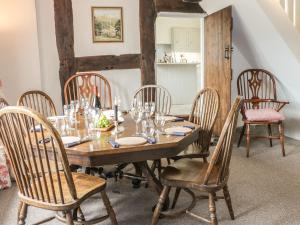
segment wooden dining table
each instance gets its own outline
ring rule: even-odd
[[[139,167],[142,173],[146,178],[152,188],[154,188],[159,195],[162,190],[162,185],[153,171],[148,165],[147,161],[152,160],[158,160],[164,158],[170,158],[176,156],[188,146],[197,140],[199,136],[200,129],[199,125],[187,121],[173,122],[171,121],[166,123],[164,128],[179,126],[194,126],[194,129],[189,133],[184,136],[175,136],[163,134],[157,135],[155,144],[147,144],[135,146],[120,146],[119,148],[115,148],[108,142],[111,138],[116,139],[126,137],[136,136],[136,125],[134,120],[128,115],[124,115],[124,122],[119,125],[124,131],[117,135],[113,135],[111,131],[98,133],[98,137],[94,138],[90,141],[66,149],[67,156],[70,164],[86,167],[94,167],[126,163],[133,163]],[[88,132],[84,125],[84,121],[80,120],[81,121],[76,127],[72,134],[85,138],[88,134]]]

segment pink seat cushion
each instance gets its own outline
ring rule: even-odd
[[[281,121],[285,119],[283,115],[275,110],[271,108],[267,108],[263,109],[250,109],[245,111],[246,119],[250,121]]]

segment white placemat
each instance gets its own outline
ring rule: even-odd
[[[80,141],[80,137],[74,136],[63,136],[65,137],[61,137],[62,141],[64,145],[70,144],[75,142],[79,142]]]
[[[142,145],[148,142],[147,141],[145,138],[141,137],[123,137],[125,138],[120,138],[116,140],[117,143],[122,146],[127,146]]]
[[[172,128],[167,128],[166,127],[165,132],[169,134],[172,133],[174,133],[178,132],[187,134],[188,133],[192,132],[192,129],[184,127],[170,127]]]

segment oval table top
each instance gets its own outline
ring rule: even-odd
[[[162,134],[156,136],[156,144],[147,144],[135,146],[121,146],[118,148],[113,148],[109,142],[111,138],[115,139],[116,138],[111,131],[105,132],[101,132],[100,136],[90,141],[70,148],[66,148],[66,150],[70,164],[89,167],[100,166],[104,165],[126,163],[147,161],[148,160],[154,160],[164,158],[174,157],[187,147],[198,139],[200,130],[199,125],[197,125],[187,121],[183,121],[179,122],[170,122],[166,123],[165,128],[176,126],[183,126],[190,125],[195,126],[195,129],[190,133],[185,136],[174,136]],[[117,138],[135,136],[136,128],[135,122],[131,119],[129,115],[124,115],[125,121],[118,126],[124,128],[124,132],[118,134]],[[74,135],[78,135],[83,138],[87,136],[87,129],[85,129],[82,120],[76,130],[72,132]]]

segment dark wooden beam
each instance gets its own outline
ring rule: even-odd
[[[121,69],[131,69],[140,68],[140,54],[127,54],[118,56],[112,55],[94,56],[82,57],[78,57],[76,58],[77,70],[80,71],[104,70]]]
[[[74,48],[74,38],[73,17],[72,0],[54,0],[55,18],[56,41],[60,63],[60,68],[59,73],[62,92],[63,94],[63,88],[66,81],[69,77],[79,71],[103,70],[118,69],[126,69],[141,68],[141,75],[142,85],[152,84],[156,84],[155,77],[155,24],[157,12],[171,12],[194,13],[204,13],[204,10],[197,4],[187,3],[183,3],[182,0],[140,0],[140,36],[141,54],[132,54],[117,56],[110,55],[102,56],[75,57]]]
[[[155,77],[155,30],[156,12],[154,2],[151,0],[140,0],[140,34],[141,56],[141,70],[142,78],[141,76],[142,85],[152,84],[156,84]]]
[[[54,0],[55,19],[56,41],[57,47],[60,63],[60,67],[59,72],[61,88],[63,94],[64,84],[68,77],[76,72],[76,67],[74,49],[74,36],[73,21],[73,17],[72,0]],[[64,98],[62,93],[63,102],[64,102]]]
[[[155,2],[156,11],[159,12],[172,12],[191,13],[205,13],[205,12],[201,7],[199,4],[193,3],[186,3],[181,0],[154,0]]]

